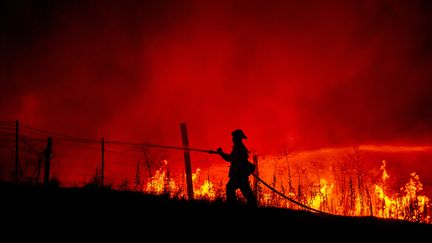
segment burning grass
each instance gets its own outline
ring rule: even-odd
[[[312,208],[336,215],[351,216],[373,216],[382,218],[399,219],[415,222],[431,223],[431,216],[430,209],[431,203],[430,198],[423,194],[423,185],[418,174],[414,172],[410,173],[410,178],[399,187],[390,181],[394,177],[387,170],[387,162],[383,161],[378,170],[367,170],[362,167],[357,156],[353,155],[348,163],[333,164],[328,172],[320,170],[318,162],[313,163],[312,170],[287,160],[284,167],[278,169],[274,168],[271,185],[278,190],[293,199]],[[175,180],[170,174],[168,167],[168,161],[164,160],[161,166],[148,181],[143,191],[150,194],[168,195],[172,198],[186,198],[185,185],[185,178]],[[208,178],[202,179],[201,170],[197,168],[193,176],[194,198],[211,201],[218,200],[224,200],[224,182],[216,184]],[[281,198],[276,194],[258,184],[257,191],[260,206],[266,206],[297,209],[301,208]],[[269,176],[263,175],[264,179]]]

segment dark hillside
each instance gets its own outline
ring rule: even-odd
[[[0,185],[1,213],[5,232],[17,231],[22,232],[24,237],[26,232],[61,232],[72,236],[89,235],[103,238],[113,233],[127,237],[133,235],[140,235],[144,238],[149,237],[187,238],[196,239],[197,235],[207,235],[211,238],[218,237],[229,240],[231,236],[246,239],[260,237],[284,237],[291,239],[299,237],[307,241],[311,239],[344,241],[364,239],[369,240],[380,238],[389,239],[420,238],[424,237],[429,238],[432,233],[432,225],[419,224],[396,220],[387,220],[370,217],[347,217],[318,214],[300,211],[276,208],[263,208],[251,209],[243,206],[229,207],[222,202],[209,203],[202,201],[193,201],[175,200],[160,196],[152,196],[139,193],[78,188],[54,188],[48,189],[13,185],[4,183]],[[47,233],[39,233],[33,236],[44,238]]]

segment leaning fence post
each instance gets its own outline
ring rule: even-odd
[[[185,151],[184,149],[184,155],[185,165],[186,175],[187,191],[189,200],[193,200],[194,198],[193,185],[192,176],[190,151],[186,149]],[[182,139],[182,143],[184,148],[189,148],[188,136],[186,123],[182,123],[180,124]]]
[[[49,183],[50,173],[50,160],[52,149],[52,137],[48,137],[47,143],[47,147],[45,153],[45,163],[44,180],[44,184],[46,187]]]
[[[16,120],[16,139],[15,156],[15,182],[18,183],[19,181],[19,122],[20,121]]]
[[[102,137],[101,142],[101,186],[105,185],[104,184],[104,137]]]

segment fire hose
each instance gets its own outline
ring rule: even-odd
[[[310,207],[292,199],[282,193],[278,191],[274,188],[272,187],[264,181],[258,176],[254,173],[252,173],[253,176],[264,185],[272,191],[274,192],[283,198],[301,207],[311,211],[323,214],[330,214]]]
[[[251,173],[256,179],[269,189],[283,198],[305,209],[322,214],[330,214],[325,212],[312,208],[297,201],[285,195],[274,188],[267,183],[254,173]],[[218,152],[213,150],[209,150],[192,148],[187,147],[167,146],[163,145],[147,144],[142,144],[142,146],[158,148],[169,149],[181,150],[185,151],[202,152],[212,154],[218,154]]]

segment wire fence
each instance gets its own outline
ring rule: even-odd
[[[16,145],[16,141],[15,126],[13,122],[8,122],[0,121],[0,155],[1,153],[0,162],[1,166],[0,173],[0,179],[7,181],[13,181],[15,177],[16,169],[15,165],[15,161],[16,153],[15,155]]]
[[[102,140],[76,137],[35,128],[26,124],[19,123],[12,121],[0,121],[0,180],[19,183],[40,184],[44,183],[45,173],[49,173],[49,180],[63,187],[79,187],[100,184],[103,176],[103,185],[122,190],[146,190],[148,184],[151,179],[163,172],[165,178],[172,178],[176,183],[176,190],[184,193],[186,186],[183,158],[183,152],[176,150],[167,150],[163,148],[158,148],[150,144],[143,144],[110,140],[104,140],[102,149]],[[220,165],[210,173],[210,163],[208,163],[207,170],[203,171],[195,167],[194,178],[196,184],[203,183],[207,180],[215,181],[222,185],[226,180],[226,170],[221,171]],[[48,138],[52,139],[51,153],[47,155],[48,143]],[[49,170],[46,170],[47,159],[49,159]],[[221,167],[226,168],[226,164]]]

